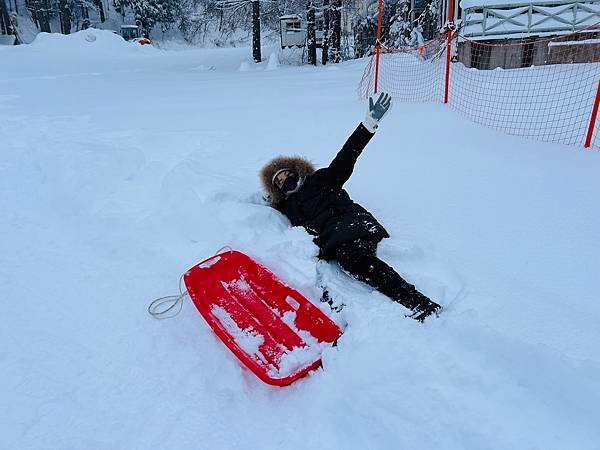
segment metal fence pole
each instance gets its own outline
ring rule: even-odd
[[[586,148],[590,148],[593,134],[600,105],[600,81],[598,81],[598,85],[592,112],[590,119],[588,130],[584,146]]]

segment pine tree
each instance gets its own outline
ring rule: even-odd
[[[145,37],[149,38],[152,30],[157,23],[161,23],[161,28],[164,32],[171,27],[175,19],[178,2],[173,0],[114,0],[115,9],[123,14],[126,8],[131,8],[135,15],[136,20],[141,26],[142,33]]]

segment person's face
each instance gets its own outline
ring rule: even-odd
[[[293,172],[289,170],[285,170],[278,174],[275,179],[275,183],[278,188],[281,189],[283,184],[288,177],[293,174]]]

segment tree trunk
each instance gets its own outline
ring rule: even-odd
[[[39,10],[38,17],[40,27],[40,31],[43,32],[51,33],[50,23],[49,21],[50,7],[49,0],[42,0],[38,2],[38,6]]]
[[[332,9],[330,13],[332,20],[331,52],[332,62],[334,63],[338,63],[342,61],[340,47],[341,49],[341,20],[342,0],[332,0]]]
[[[7,7],[5,1],[6,0],[0,0],[0,34],[13,34]]]
[[[103,24],[106,20],[106,17],[104,9],[103,1],[101,0],[95,0],[96,6],[99,12],[100,20]]]
[[[83,2],[81,5],[82,25],[82,30],[89,28],[90,24],[89,14],[87,6]]]
[[[50,8],[48,0],[31,0],[26,4],[31,13],[34,22],[37,28],[42,32],[51,32],[50,28],[49,19],[49,14]]]
[[[70,22],[71,12],[69,6],[68,0],[59,0],[59,8],[60,20],[61,32],[64,34],[70,34],[71,26],[71,20]]]
[[[315,17],[315,8],[312,0],[309,0],[307,6],[307,41],[308,63],[312,65],[317,65],[316,49],[316,40]]]
[[[329,27],[330,13],[330,0],[323,0],[323,13],[324,25],[322,47],[322,64],[326,65],[328,61],[329,43],[330,25]]]
[[[260,63],[262,59],[261,55],[260,24],[260,4],[258,0],[252,0],[252,13],[253,33],[252,40],[253,54],[253,58],[255,63]]]

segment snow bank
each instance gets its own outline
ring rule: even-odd
[[[247,61],[242,61],[238,69],[239,72],[247,72],[251,70],[252,70],[250,63]]]
[[[88,55],[88,57],[96,57],[124,53],[128,54],[145,53],[156,51],[157,50],[150,45],[143,46],[135,42],[130,42],[126,41],[118,34],[112,31],[89,28],[89,29],[76,32],[68,35],[64,35],[59,33],[39,33],[30,45],[37,50],[42,50],[48,52],[60,53],[64,58],[74,54],[80,55]]]
[[[277,53],[273,52],[274,53],[271,53],[269,57],[267,66],[265,70],[269,71],[276,70],[279,68],[279,61]]]
[[[0,80],[4,78],[19,79],[27,79],[41,77],[48,79],[67,77],[72,78],[104,73],[107,68],[113,72],[117,67],[121,72],[139,70],[149,56],[163,52],[150,45],[143,46],[133,42],[127,42],[121,36],[110,31],[91,28],[67,35],[56,33],[39,33],[31,44],[26,44],[12,47],[0,46],[0,53],[2,59],[13,66],[10,71],[0,71]],[[136,64],[137,69],[132,68]]]

